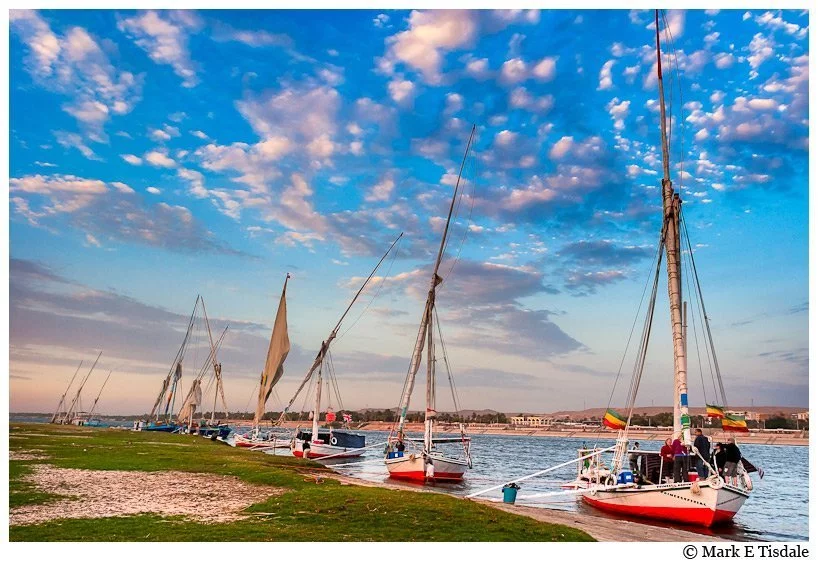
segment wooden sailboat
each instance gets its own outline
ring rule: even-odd
[[[290,343],[288,335],[286,296],[287,283],[290,278],[289,272],[285,280],[271,336],[264,368],[260,377],[256,409],[254,415],[253,427],[247,434],[234,434],[235,447],[258,449],[268,449],[287,444],[279,438],[270,430],[264,431],[259,428],[266,409],[266,403],[273,390],[273,388],[283,375],[283,364],[290,350]]]
[[[385,462],[390,478],[415,481],[460,481],[472,464],[469,451],[470,441],[461,430],[461,438],[455,439],[463,445],[463,456],[450,456],[437,449],[438,444],[453,441],[449,439],[442,440],[434,438],[434,429],[437,416],[435,405],[435,351],[434,328],[436,316],[436,288],[444,281],[439,272],[462,175],[475,132],[474,126],[470,134],[451,202],[438,253],[434,265],[431,282],[400,404],[398,421],[390,432]],[[407,414],[415,381],[421,362],[424,345],[427,349],[426,356],[427,362],[425,428],[422,446],[406,438],[404,433]]]
[[[143,431],[170,432],[176,431],[179,426],[174,422],[173,417],[177,392],[181,385],[183,370],[183,362],[191,336],[193,332],[195,318],[202,298],[197,295],[193,310],[183,340],[166,377],[163,381],[162,386],[149,416],[147,423],[143,422],[135,422],[135,429]]]
[[[215,412],[217,400],[220,392],[225,415],[227,411],[221,381],[221,366],[216,357],[218,351],[228,329],[226,326],[217,342],[213,342],[209,324],[204,306],[204,302],[202,299],[202,306],[207,328],[210,345],[210,350],[207,358],[184,399],[177,418],[177,423],[183,432],[199,434],[205,437],[216,439],[226,439],[232,430],[225,424],[215,421]],[[203,409],[201,383],[212,367],[212,373],[211,384],[215,386],[216,395],[214,399],[213,409],[210,421],[197,423],[192,420],[197,410]]]
[[[279,424],[283,421],[301,391],[317,375],[315,385],[315,397],[311,430],[297,430],[291,444],[292,452],[295,457],[304,457],[306,443],[311,446],[306,455],[311,459],[328,457],[337,458],[357,457],[363,455],[365,444],[365,435],[352,433],[346,430],[333,429],[326,431],[320,429],[321,402],[325,368],[325,364],[332,342],[336,338],[344,319],[388,255],[402,237],[402,232],[385,253],[361,286],[325,341],[323,341],[314,361],[303,380],[281,415]],[[330,413],[334,420],[334,413],[328,412],[326,421],[331,422]],[[331,371],[326,370],[330,378],[335,378]]]
[[[748,498],[751,482],[747,481],[735,485],[726,483],[709,463],[710,454],[698,454],[691,444],[690,419],[688,408],[687,349],[685,342],[681,276],[681,251],[680,238],[682,202],[680,196],[673,188],[670,177],[668,141],[659,28],[659,14],[657,9],[655,20],[663,173],[662,184],[663,226],[660,246],[665,247],[674,355],[674,437],[680,439],[697,457],[701,457],[710,474],[708,478],[700,480],[692,474],[679,482],[661,483],[661,471],[656,483],[635,484],[631,472],[625,470],[625,461],[628,451],[628,430],[641,374],[640,366],[631,386],[627,421],[618,436],[610,469],[602,463],[599,452],[594,453],[589,465],[582,465],[576,482],[571,484],[582,489],[582,499],[593,507],[623,515],[708,526],[731,520]],[[656,267],[652,303],[655,299],[661,261],[661,249]],[[650,325],[646,320],[647,331],[639,361],[643,365]],[[645,459],[659,455],[644,452]],[[648,315],[652,318],[652,304]]]
[[[58,405],[50,421],[51,424],[58,423],[62,416],[65,406],[65,400],[69,390],[81,368],[84,361],[80,361],[77,369],[70,380],[68,385],[65,391],[59,400]]]
[[[65,413],[59,420],[62,424],[76,424],[85,419],[86,415],[81,408],[81,393],[101,356],[102,352],[101,350],[96,359],[88,372],[81,382],[70,404]]]

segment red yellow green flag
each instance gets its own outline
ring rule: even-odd
[[[723,407],[720,406],[707,404],[706,407],[707,418],[725,418],[725,413]]]
[[[626,425],[625,419],[615,411],[608,408],[603,419],[603,424],[607,427],[613,429],[620,430],[625,429]]]
[[[745,419],[739,416],[725,414],[722,420],[722,427],[724,431],[743,433],[748,433],[749,430]]]

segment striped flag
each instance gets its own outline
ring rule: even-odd
[[[605,414],[603,420],[603,424],[607,427],[618,430],[622,430],[626,428],[626,422],[624,418],[612,409],[608,409]]]
[[[707,418],[725,418],[725,413],[723,407],[720,406],[707,404],[706,407]]]
[[[722,427],[723,431],[727,431],[741,433],[750,433],[745,419],[739,416],[726,414],[722,419]]]

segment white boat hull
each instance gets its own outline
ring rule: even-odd
[[[310,449],[308,455],[308,459],[314,459],[332,456],[332,459],[340,459],[356,457],[363,455],[364,451],[362,448],[353,448],[329,445],[318,440],[310,441]],[[300,458],[304,457],[303,440],[295,439],[291,445],[293,456]]]
[[[718,523],[729,522],[749,497],[747,491],[731,486],[713,488],[709,482],[699,481],[695,483],[688,482],[659,485],[648,485],[628,487],[611,491],[598,491],[583,494],[583,499],[587,504],[605,511],[637,517],[698,525],[708,527]],[[698,484],[698,493],[693,485]]]
[[[433,476],[427,476],[422,454],[408,453],[401,457],[389,458],[384,460],[391,478],[419,482],[424,482],[428,480],[454,482],[463,480],[464,475],[469,467],[466,461],[451,458],[434,453],[430,455],[434,469]]]

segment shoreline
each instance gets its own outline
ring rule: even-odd
[[[455,494],[435,491],[435,494],[441,494],[491,507],[504,512],[528,517],[544,523],[558,524],[579,529],[590,535],[600,542],[707,542],[727,540],[722,536],[695,532],[667,525],[656,525],[632,521],[622,517],[610,517],[597,512],[587,513],[503,503],[484,499],[466,499]],[[428,492],[419,485],[396,483],[381,483],[344,475],[333,469],[328,469],[336,480],[342,483],[372,488],[421,492]]]
[[[484,425],[470,425],[465,428],[467,436],[486,435],[530,437],[546,437],[603,440],[615,441],[618,432],[612,430],[593,428],[578,429],[512,428],[508,426]],[[714,442],[726,442],[729,437],[735,437],[739,444],[750,444],[784,446],[809,446],[809,434],[805,431],[788,433],[764,432],[752,432],[748,434],[730,434],[724,431],[705,428],[704,433]],[[632,440],[643,441],[662,441],[670,435],[668,430],[641,430],[630,430],[628,436]],[[389,432],[394,425],[390,422],[364,422],[357,427],[353,427],[351,431],[372,431]],[[283,427],[290,429],[300,427],[305,429],[312,426],[312,422],[302,421],[284,422]],[[439,425],[436,430],[441,433],[460,434],[458,425]],[[405,427],[408,433],[424,433],[423,423],[409,423]],[[231,421],[230,424],[240,426],[252,426],[252,421]]]

